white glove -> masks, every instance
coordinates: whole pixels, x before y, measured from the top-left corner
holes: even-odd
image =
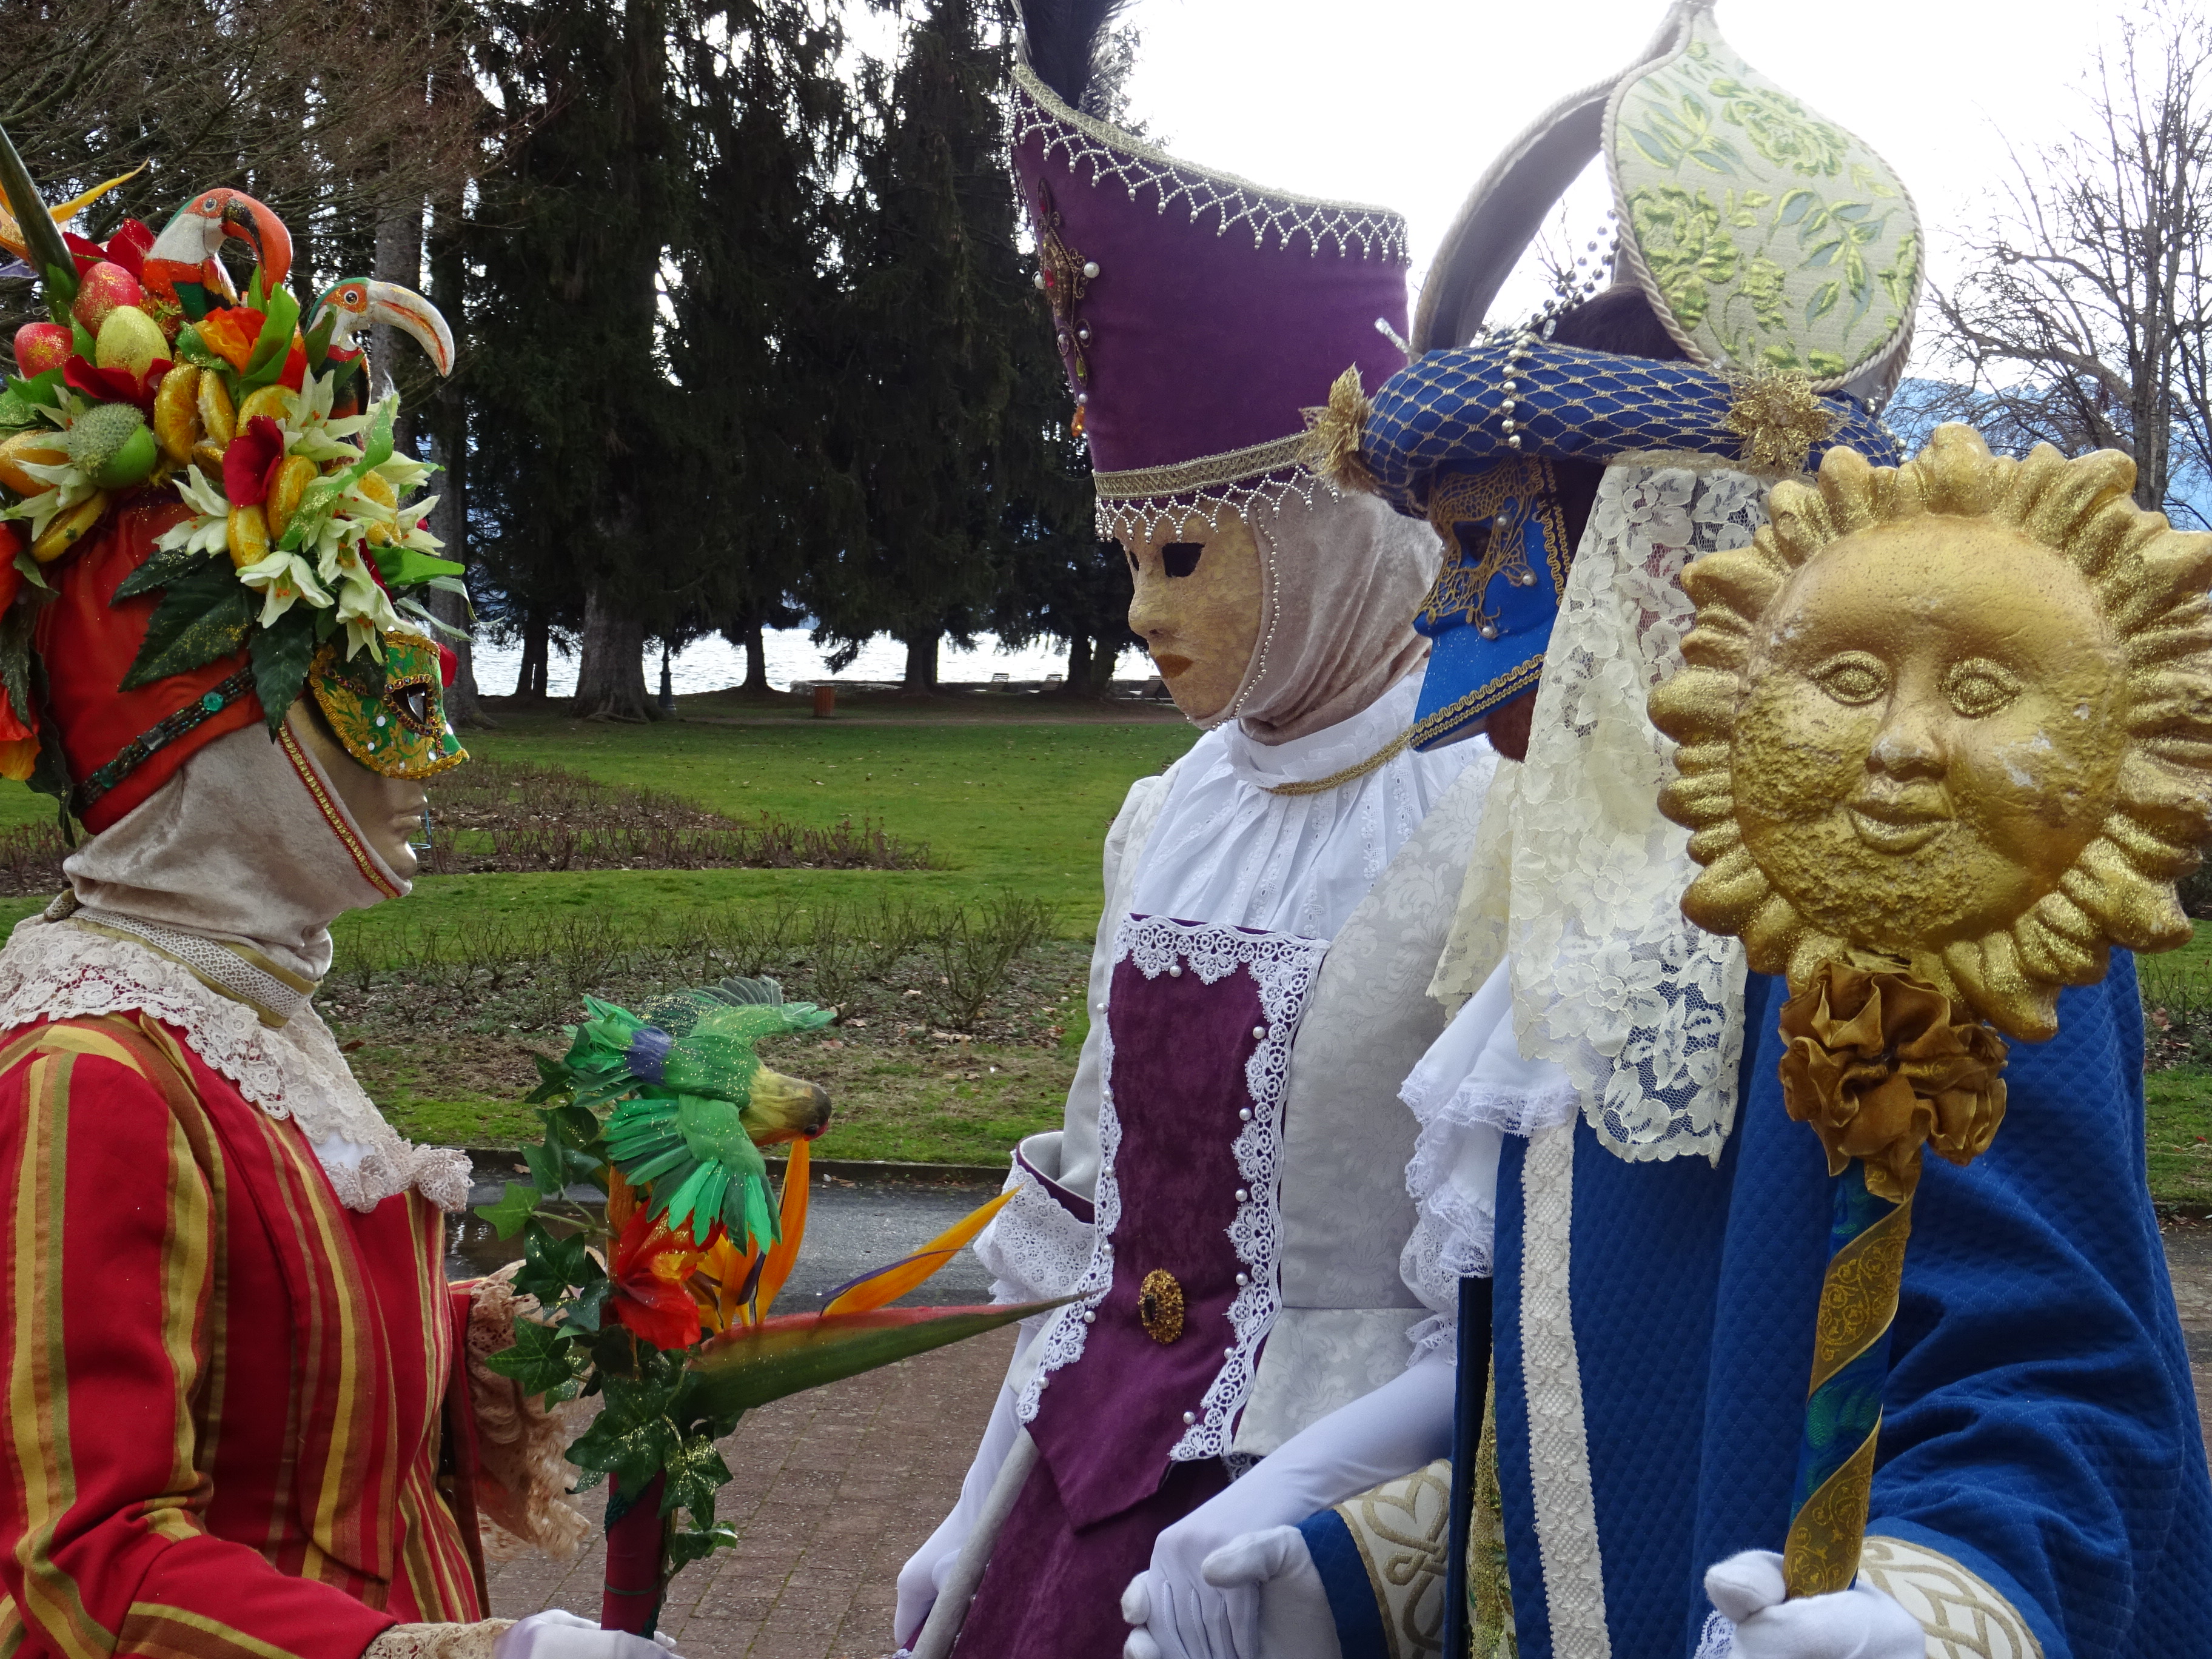
[[[1709,1569],[1704,1584],[1714,1607],[1735,1626],[1733,1652],[1736,1659],[1925,1659],[1928,1640],[1920,1622],[1892,1597],[1863,1582],[1843,1592],[1787,1601],[1782,1556],[1771,1552],[1747,1550]]]
[[[677,1651],[672,1639],[658,1632],[652,1639],[628,1633],[602,1630],[596,1622],[565,1611],[553,1610],[533,1614],[517,1622],[495,1640],[492,1659],[660,1659]]]
[[[1310,1425],[1220,1493],[1158,1536],[1148,1570],[1133,1579],[1124,1596],[1124,1615],[1150,1644],[1140,1646],[1133,1634],[1124,1652],[1134,1659],[1275,1659],[1261,1638],[1261,1595],[1255,1582],[1243,1577],[1216,1583],[1203,1569],[1216,1552],[1251,1534],[1295,1524],[1321,1510],[1433,1462],[1450,1449],[1456,1369],[1449,1355],[1437,1354]]]
[[[1287,1525],[1246,1534],[1205,1558],[1201,1573],[1207,1584],[1223,1591],[1250,1590],[1257,1594],[1256,1651],[1269,1659],[1343,1659],[1325,1588],[1299,1528]],[[1174,1641],[1171,1617],[1152,1620],[1150,1573],[1139,1575],[1125,1592],[1122,1603],[1123,1618],[1135,1626],[1125,1644],[1124,1659],[1160,1659],[1167,1652],[1152,1632],[1164,1629]]]

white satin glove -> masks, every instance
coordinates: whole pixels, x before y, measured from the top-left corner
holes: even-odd
[[[495,1640],[492,1659],[662,1659],[676,1651],[673,1640],[660,1633],[650,1639],[636,1635],[602,1630],[596,1622],[559,1609],[536,1613],[520,1620]]]
[[[1787,1601],[1782,1556],[1769,1551],[1745,1551],[1717,1565],[1705,1574],[1705,1590],[1714,1607],[1735,1625],[1734,1659],[1925,1659],[1926,1635],[1918,1621],[1892,1597],[1863,1582],[1843,1592]]]
[[[1262,1598],[1258,1583],[1243,1577],[1215,1583],[1205,1569],[1216,1553],[1253,1534],[1295,1525],[1312,1514],[1448,1455],[1451,1442],[1456,1368],[1449,1355],[1437,1354],[1306,1428],[1205,1504],[1159,1534],[1148,1570],[1133,1579],[1124,1596],[1124,1618],[1136,1628],[1125,1648],[1126,1659],[1275,1659],[1261,1638]]]

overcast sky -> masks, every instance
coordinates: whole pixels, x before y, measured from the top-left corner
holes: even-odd
[[[1541,4],[1445,0],[1137,0],[1126,15],[1142,32],[1129,111],[1178,154],[1283,189],[1387,204],[1408,216],[1417,281],[1466,192],[1495,153],[1552,100],[1615,71],[1643,46],[1665,13],[1660,0],[1542,0]],[[1747,59],[1812,107],[1861,135],[1892,163],[1913,193],[1929,234],[1930,279],[1945,282],[1954,269],[1947,231],[1985,215],[1990,187],[2008,173],[2007,143],[2028,150],[2081,120],[2083,72],[2122,9],[2094,0],[2059,5],[2045,0],[1862,0],[1833,8],[1790,0],[1721,0],[1719,26]],[[1608,199],[1596,179],[1576,194],[1577,238],[1594,233]]]

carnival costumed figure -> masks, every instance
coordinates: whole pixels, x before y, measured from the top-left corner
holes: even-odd
[[[392,450],[393,399],[371,402],[351,330],[376,307],[448,367],[451,338],[418,296],[360,282],[352,318],[329,299],[304,320],[285,289],[290,242],[276,215],[234,190],[203,191],[158,236],[132,220],[103,246],[60,236],[1,135],[9,231],[40,273],[55,322],[27,326],[0,406],[1,757],[92,833],[64,864],[70,889],[0,948],[0,1170],[10,1213],[0,1273],[0,1348],[11,1399],[0,1494],[0,1639],[22,1655],[174,1654],[205,1659],[658,1655],[653,1644],[548,1613],[517,1625],[484,1619],[483,1540],[574,1552],[586,1528],[562,1501],[567,1428],[483,1363],[511,1340],[519,1301],[500,1280],[449,1286],[443,1271],[445,1218],[469,1196],[465,1155],[404,1141],[363,1092],[309,1000],[331,963],[332,920],[409,892],[428,779],[466,758],[442,710],[442,653],[419,593],[459,574],[421,526],[428,501],[402,504],[430,470]],[[242,295],[217,255],[226,238],[250,243],[257,267]]]
[[[1166,155],[1088,111],[1101,6],[1031,16],[1012,95],[1014,165],[1040,246],[1040,277],[1096,473],[1101,528],[1127,550],[1136,584],[1130,615],[1181,708],[1207,732],[1175,767],[1133,786],[1106,840],[1103,911],[1088,985],[1091,1024],[1061,1130],[1025,1140],[1013,1160],[1012,1202],[976,1244],[1006,1301],[1074,1292],[1077,1303],[1024,1334],[957,1509],[901,1573],[897,1636],[917,1652],[1000,1658],[1112,1659],[1124,1645],[1123,1593],[1139,1577],[1163,1603],[1194,1594],[1203,1555],[1252,1528],[1293,1519],[1443,1450],[1446,1436],[1404,1437],[1407,1393],[1449,1401],[1451,1356],[1407,1341],[1424,1311],[1397,1271],[1413,1216],[1401,1183],[1414,1126],[1394,1097],[1400,1079],[1443,1023],[1425,998],[1492,763],[1483,744],[1427,757],[1407,750],[1425,643],[1408,624],[1438,556],[1434,535],[1357,491],[1338,492],[1303,464],[1304,416],[1347,367],[1388,374],[1405,313],[1403,221],[1383,210],[1290,197]]]
[[[1404,1091],[1424,1126],[1408,1182],[1483,1328],[1461,1331],[1462,1397],[1451,1472],[1465,1509],[1442,1602],[1411,1606],[1384,1571],[1403,1480],[1223,1551],[1212,1576],[1264,1585],[1254,1639],[1270,1659],[1427,1653],[1834,1659],[2212,1654],[2212,1484],[2143,1166],[2142,1014],[2129,954],[2188,937],[2170,889],[2212,825],[2204,766],[2212,545],[2133,507],[2125,457],[1996,459],[1965,428],[1947,428],[1909,465],[1869,418],[1900,372],[1918,286],[1918,230],[1903,187],[1863,144],[1746,65],[1717,30],[1707,3],[1680,4],[1636,67],[1556,106],[1492,169],[1437,261],[1408,368],[1366,400],[1344,396],[1337,447],[1403,510],[1464,528],[1439,592],[1470,626],[1438,646],[1424,700],[1436,738],[1513,713],[1485,690],[1499,658],[1534,658],[1526,760],[1500,768],[1435,993],[1458,1011]],[[1616,187],[1620,284],[1539,327],[1461,349],[1543,213],[1601,145]],[[1589,461],[1604,465],[1586,526],[1533,592],[1514,578],[1560,550],[1544,524],[1511,549],[1518,494]],[[1831,1484],[1812,1486],[1839,1370],[1872,1393],[1849,1406],[1879,1425]],[[1882,1262],[1850,1238],[1832,1191],[1853,1181],[1861,1209],[1911,1219]],[[1913,1124],[1909,1158],[1882,1139],[1891,1109]],[[1670,349],[1630,344],[1641,311]],[[1815,946],[1861,955],[1839,978]]]

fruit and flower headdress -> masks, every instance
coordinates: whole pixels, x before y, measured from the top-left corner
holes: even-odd
[[[358,330],[385,323],[410,334],[445,374],[453,362],[451,331],[429,302],[395,285],[350,277],[327,287],[306,313],[290,288],[290,234],[268,207],[233,188],[196,192],[157,234],[134,218],[99,245],[61,231],[61,222],[120,179],[50,210],[0,132],[0,242],[37,276],[49,320],[26,324],[15,335],[16,376],[0,385],[0,774],[48,792],[96,832],[148,798],[200,746],[260,719],[274,737],[293,702],[310,694],[341,741],[361,763],[387,775],[424,776],[465,759],[441,707],[452,662],[422,591],[461,591],[460,571],[423,525],[436,498],[412,499],[434,468],[395,451],[396,394],[373,398]],[[255,261],[242,291],[220,257],[234,240]]]

